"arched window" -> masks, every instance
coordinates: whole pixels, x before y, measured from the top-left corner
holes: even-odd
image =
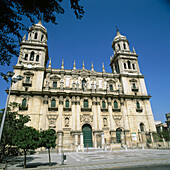
[[[131,65],[130,61],[126,62],[128,63],[128,69],[131,69]]]
[[[133,89],[136,89],[136,84],[134,82],[132,85]]]
[[[113,85],[110,84],[109,87],[111,92],[112,90],[113,92]]]
[[[143,132],[144,132],[144,124],[142,123],[140,123],[140,131]]]
[[[41,42],[43,39],[44,35],[41,35]]]
[[[57,100],[53,99],[51,101],[51,107],[56,107],[56,101]]]
[[[26,107],[26,100],[25,97],[22,101],[22,107]]]
[[[105,101],[102,101],[102,108],[105,109],[106,108],[106,104]]]
[[[127,44],[123,43],[124,49],[126,49],[126,45]]]
[[[82,82],[82,88],[83,90],[86,86],[86,80],[83,79]]]
[[[137,109],[140,109],[140,104],[137,100],[136,105]]]
[[[69,100],[66,100],[65,103],[65,107],[68,108],[69,108]]]
[[[126,63],[124,63],[124,69],[127,69]]]
[[[132,64],[133,70],[135,70],[135,64]]]
[[[118,108],[118,104],[117,101],[114,101],[114,108],[117,109]]]
[[[38,33],[37,35],[37,31],[34,36],[34,39],[37,39]]]
[[[32,51],[30,55],[30,61],[33,61],[34,59],[34,51]]]
[[[39,61],[39,55],[36,56],[36,61]]]
[[[25,58],[23,59],[27,60],[28,58],[28,54],[25,54]]]
[[[84,100],[84,108],[88,108],[88,100]]]
[[[53,81],[53,87],[57,88],[55,87],[57,87],[57,82],[55,81]]]
[[[120,51],[120,44],[118,44],[118,47]]]

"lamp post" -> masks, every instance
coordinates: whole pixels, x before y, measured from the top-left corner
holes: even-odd
[[[5,109],[2,120],[0,130],[0,141],[1,141],[3,129],[6,115],[8,105],[9,101],[9,99],[11,91],[12,83],[17,83],[15,82],[19,81],[23,79],[23,76],[19,75],[15,78],[12,78],[14,74],[14,73],[10,71],[8,72],[6,73],[8,74],[5,74],[1,72],[0,73],[0,74],[4,80],[8,82],[9,80],[7,79],[10,79],[10,86],[9,91],[6,102]]]

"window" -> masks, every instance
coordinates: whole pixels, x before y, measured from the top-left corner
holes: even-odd
[[[128,63],[128,69],[131,69],[131,65],[130,61],[126,62]]]
[[[113,85],[109,85],[110,91],[113,91]]]
[[[33,61],[34,59],[34,52],[32,51],[30,55],[30,61]]]
[[[51,101],[51,107],[56,107],[56,101],[57,100],[53,99]]]
[[[22,102],[22,107],[26,107],[26,99],[23,99]]]
[[[140,131],[143,132],[144,132],[144,124],[142,123],[140,123]]]
[[[136,89],[136,84],[134,82],[132,85],[133,89]]]
[[[105,101],[102,101],[102,108],[105,109],[106,108],[106,104]]]
[[[65,107],[68,108],[69,108],[69,100],[66,100],[65,103]]]
[[[117,109],[118,108],[118,104],[117,101],[114,101],[114,108]]]
[[[43,39],[44,35],[41,35],[41,42]]]
[[[39,55],[36,56],[36,61],[39,61]]]
[[[36,33],[35,32],[34,39],[37,39],[38,34]]]
[[[124,69],[127,69],[126,64],[125,62],[124,65]]]
[[[57,86],[57,82],[55,80],[53,83],[53,87],[56,88]]]
[[[124,49],[126,49],[126,45],[127,44],[123,43]]]
[[[24,82],[29,83],[30,81],[30,77],[26,77],[26,81]]]
[[[27,60],[28,58],[28,54],[25,54],[25,58],[23,59]]]
[[[135,70],[135,64],[132,64],[133,70]]]
[[[88,100],[84,100],[84,108],[88,108]]]
[[[86,80],[82,80],[82,89],[84,89],[86,85]]]
[[[138,101],[137,100],[136,105],[137,109],[140,109],[140,105]]]

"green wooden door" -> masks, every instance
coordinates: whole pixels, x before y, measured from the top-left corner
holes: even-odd
[[[121,134],[122,130],[121,129],[117,129],[116,132],[116,139],[117,143],[121,143]]]
[[[93,147],[92,140],[92,129],[90,125],[84,125],[82,129],[84,142],[84,147],[88,147],[86,146],[90,147]]]

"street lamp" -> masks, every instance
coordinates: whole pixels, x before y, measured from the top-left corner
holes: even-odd
[[[15,73],[14,73],[10,71],[8,72],[6,73],[8,74],[5,74],[1,72],[0,73],[0,74],[5,81],[8,82],[9,82],[8,78],[9,80],[10,78],[10,84],[9,93],[7,97],[5,108],[5,109],[2,120],[0,130],[0,142],[1,140],[2,134],[5,120],[7,109],[10,95],[11,91],[12,83],[17,83],[15,82],[19,81],[23,79],[23,76],[19,75],[15,78],[12,78]]]

